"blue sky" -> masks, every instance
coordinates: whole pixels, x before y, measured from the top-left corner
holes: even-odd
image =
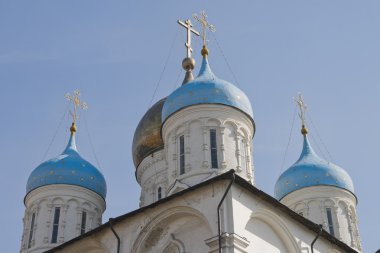
[[[281,167],[291,130],[294,112],[293,97],[301,90],[309,108],[309,114],[313,124],[309,126],[316,151],[331,155],[335,163],[347,170],[353,179],[358,200],[358,212],[364,252],[373,252],[378,249],[378,228],[380,224],[378,195],[380,124],[379,108],[380,78],[380,1],[328,0],[305,0],[217,1],[212,2],[196,1],[187,2],[171,1],[92,1],[54,0],[14,1],[0,0],[0,114],[2,118],[0,126],[2,173],[0,188],[3,193],[1,224],[0,239],[2,252],[17,252],[20,247],[26,181],[30,173],[39,163],[60,153],[68,141],[70,120],[65,114],[67,106],[64,94],[78,88],[90,108],[80,119],[77,142],[80,153],[95,165],[100,167],[108,183],[107,209],[103,220],[137,209],[140,189],[135,180],[133,163],[131,157],[131,145],[135,128],[150,104],[171,93],[182,82],[181,62],[185,54],[185,33],[176,23],[178,18],[190,18],[193,13],[206,10],[217,31],[209,39],[210,63],[215,74],[224,79],[238,84],[251,100],[257,129],[254,141],[254,159],[256,183],[259,188],[272,194],[277,177],[299,157],[302,141],[299,131],[299,119],[295,121],[284,168]],[[197,62],[196,73],[200,62],[200,40],[194,42],[194,56]],[[168,60],[156,93],[154,92],[167,58]]]

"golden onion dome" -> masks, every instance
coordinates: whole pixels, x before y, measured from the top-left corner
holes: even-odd
[[[145,114],[140,121],[135,131],[132,147],[132,152],[134,164],[136,168],[137,168],[144,158],[150,155],[154,152],[163,148],[164,144],[161,135],[161,127],[162,125],[161,116],[163,105],[166,99],[165,97],[154,104]]]

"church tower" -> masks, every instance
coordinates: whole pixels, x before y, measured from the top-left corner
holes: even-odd
[[[186,44],[187,56],[183,61],[182,65],[186,72],[183,84],[167,97],[159,101],[149,109],[140,122],[136,130],[133,143],[133,155],[136,168],[136,178],[142,188],[140,202],[140,206],[145,206],[169,195],[195,185],[210,178],[234,169],[238,175],[250,182],[254,182],[252,154],[252,141],[255,131],[255,126],[251,104],[245,93],[234,85],[217,77],[212,71],[208,59],[208,50],[206,46],[206,29],[214,30],[213,26],[209,24],[204,13],[194,18],[200,22],[202,29],[203,48],[201,52],[202,60],[198,76],[194,78],[192,72],[195,66],[195,61],[191,55],[191,34],[200,35],[197,31],[193,29],[190,20],[183,21],[179,20],[178,23],[187,29],[187,40]]]
[[[302,122],[303,148],[300,157],[292,166],[282,173],[276,183],[275,190],[275,197],[281,202],[299,214],[318,224],[322,224],[324,229],[337,238],[358,251],[361,251],[361,244],[358,229],[358,223],[356,211],[357,199],[354,193],[354,188],[352,180],[346,171],[338,166],[319,157],[315,152],[310,144],[308,137],[308,131],[306,128],[304,114],[306,108],[300,94],[296,102],[300,107],[300,115]]]
[[[164,104],[162,112],[162,135],[165,145],[169,174],[168,180],[170,187],[169,192],[173,193],[177,191],[197,184],[208,178],[225,172],[234,169],[238,175],[253,183],[251,151],[252,151],[252,140],[255,129],[251,105],[247,97],[242,91],[232,84],[219,78],[212,72],[208,59],[208,51],[205,45],[202,51],[202,62],[198,76],[192,81],[183,85],[168,96]]]
[[[101,225],[103,212],[105,211],[106,205],[105,199],[106,195],[106,183],[104,177],[98,169],[80,156],[77,149],[75,139],[75,135],[77,131],[76,124],[76,115],[77,107],[84,104],[79,101],[79,91],[76,91],[74,96],[69,97],[74,103],[73,122],[70,129],[71,134],[67,146],[59,156],[44,162],[34,169],[28,179],[26,189],[26,195],[24,199],[24,203],[26,208],[23,220],[24,227],[22,236],[21,253],[40,253],[59,245]]]

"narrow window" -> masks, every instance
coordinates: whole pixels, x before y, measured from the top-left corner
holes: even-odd
[[[185,172],[185,154],[184,150],[185,152],[184,143],[184,135],[181,135],[180,138],[180,148],[179,152],[180,160],[180,175],[184,174]]]
[[[331,208],[326,208],[327,218],[329,231],[331,235],[335,236],[334,232],[333,221],[332,216],[332,212]]]
[[[53,225],[52,236],[51,243],[57,243],[58,231],[59,226],[60,212],[60,207],[56,207],[54,212]]]
[[[211,160],[211,164],[212,168],[217,169],[218,167],[217,151],[216,134],[216,130],[214,129],[210,129],[210,142]]]
[[[158,189],[158,193],[157,191],[158,195],[158,199],[159,201],[162,197],[162,189],[160,186]]]
[[[85,233],[86,231],[86,224],[87,216],[87,212],[83,211],[82,213],[81,222],[81,228],[80,233],[81,235]]]
[[[247,167],[247,163],[246,159],[247,155],[247,150],[245,142],[242,138],[240,141],[240,146],[241,162],[241,167],[244,171]]]
[[[30,226],[29,238],[28,243],[28,248],[31,248],[31,246],[33,238],[34,229],[35,217],[35,213],[33,213],[32,216]]]

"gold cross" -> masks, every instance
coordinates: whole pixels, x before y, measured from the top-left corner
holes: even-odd
[[[306,121],[305,115],[307,108],[307,106],[304,101],[301,93],[298,93],[298,96],[294,98],[294,100],[297,104],[299,108],[299,112],[298,114],[301,120],[302,124],[302,128],[301,132],[304,134],[307,134],[307,130],[305,124],[305,119]]]
[[[74,112],[70,111],[70,113],[73,119],[73,120],[74,125],[79,117],[77,113],[78,107],[83,109],[84,110],[88,109],[88,107],[87,103],[82,101],[79,99],[80,93],[80,91],[79,90],[75,90],[73,95],[70,95],[70,93],[65,94],[65,98],[69,101],[73,103],[74,107]]]
[[[178,19],[178,23],[182,26],[186,28],[187,32],[187,40],[185,44],[185,46],[187,49],[187,57],[190,58],[191,56],[192,51],[193,51],[191,47],[191,33],[193,33],[198,36],[200,36],[200,33],[191,27],[193,27],[193,26],[190,20],[188,19],[184,22]]]
[[[197,14],[193,14],[193,18],[201,24],[202,28],[202,32],[203,46],[206,47],[206,29],[208,29],[212,32],[215,32],[216,30],[215,26],[209,23],[208,24],[207,17],[207,13],[206,15],[205,11],[201,11],[199,17]]]

